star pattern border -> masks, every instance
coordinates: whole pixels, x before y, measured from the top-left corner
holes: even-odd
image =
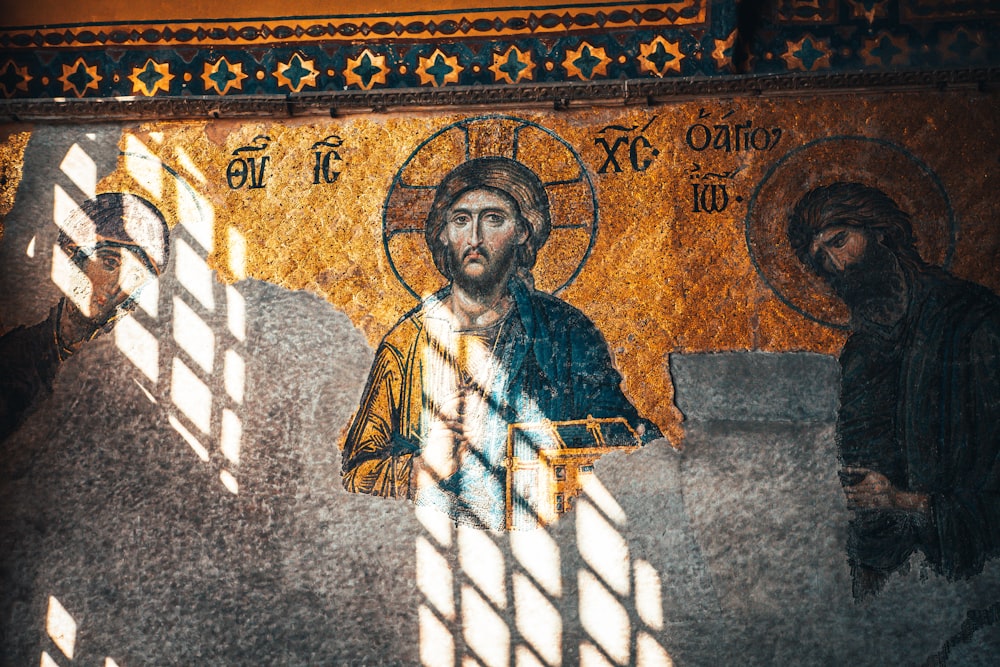
[[[29,99],[212,96],[266,96],[359,89],[363,91],[485,85],[524,85],[679,76],[707,77],[792,72],[824,73],[905,70],[920,71],[950,70],[957,66],[1000,67],[1000,21],[972,26],[959,23],[917,29],[877,18],[875,34],[841,30],[841,25],[780,26],[749,43],[741,43],[735,25],[716,16],[718,22],[698,34],[678,29],[590,33],[585,39],[569,34],[556,38],[467,41],[457,38],[408,42],[376,41],[344,48],[294,42],[268,50],[248,47],[226,49],[186,47],[184,52],[156,47],[107,53],[98,49],[79,54],[66,49],[5,51],[0,72],[0,99]],[[884,0],[858,0],[868,6]]]

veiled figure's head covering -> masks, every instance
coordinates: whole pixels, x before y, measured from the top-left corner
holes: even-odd
[[[877,188],[854,182],[837,182],[832,184],[815,188],[805,195],[795,206],[788,219],[787,232],[790,244],[800,260],[815,273],[822,274],[821,269],[810,252],[810,247],[815,236],[828,227],[840,225],[863,229],[880,239],[881,243],[900,259],[912,266],[925,265],[917,252],[910,216],[899,208],[893,199]]]
[[[535,263],[538,251],[547,240],[551,227],[549,202],[543,183],[533,171],[518,161],[500,156],[488,156],[469,160],[456,167],[443,178],[436,191],[434,201],[425,226],[425,238],[437,268],[446,278],[451,279],[446,262],[445,246],[441,239],[441,233],[447,221],[447,213],[457,199],[470,190],[486,189],[508,196],[516,205],[519,223],[529,232],[526,241],[518,248],[517,257],[518,273],[524,278],[530,279],[528,273]]]
[[[104,193],[81,203],[60,225],[61,230],[59,244],[71,257],[80,252],[90,252],[102,246],[113,245],[126,248],[134,252],[154,275],[159,275],[165,267],[169,256],[169,233],[165,220],[157,208],[144,198],[135,195],[120,193]]]

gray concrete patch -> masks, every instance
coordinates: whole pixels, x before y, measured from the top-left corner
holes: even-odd
[[[835,419],[838,404],[839,366],[834,357],[812,353],[721,352],[702,354],[685,354],[675,353],[670,355],[670,370],[675,386],[677,405],[688,420],[781,421],[820,422]]]

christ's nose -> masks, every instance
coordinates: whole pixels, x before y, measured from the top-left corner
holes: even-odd
[[[469,244],[474,247],[480,245],[481,241],[480,221],[477,219],[470,224],[469,240]]]

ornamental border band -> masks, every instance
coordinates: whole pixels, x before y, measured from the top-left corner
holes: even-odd
[[[414,500],[416,504],[437,509],[458,523],[491,530],[533,527],[540,522],[511,526],[511,503],[536,507],[546,504],[530,490],[525,497],[511,498],[508,476],[510,438],[516,424],[546,424],[546,428],[519,430],[528,439],[527,458],[553,460],[538,453],[552,449],[575,454],[559,458],[552,476],[529,465],[525,469],[539,484],[548,479],[557,512],[568,511],[580,487],[571,484],[593,471],[593,459],[612,448],[633,448],[662,436],[655,425],[641,417],[621,389],[621,380],[603,335],[582,312],[554,296],[535,290],[531,270],[552,226],[548,195],[539,177],[526,165],[502,156],[472,158],[452,169],[439,184],[423,231],[435,265],[449,283],[401,318],[379,345],[359,407],[343,443],[342,478],[347,491]],[[586,421],[590,428],[573,427]]]

